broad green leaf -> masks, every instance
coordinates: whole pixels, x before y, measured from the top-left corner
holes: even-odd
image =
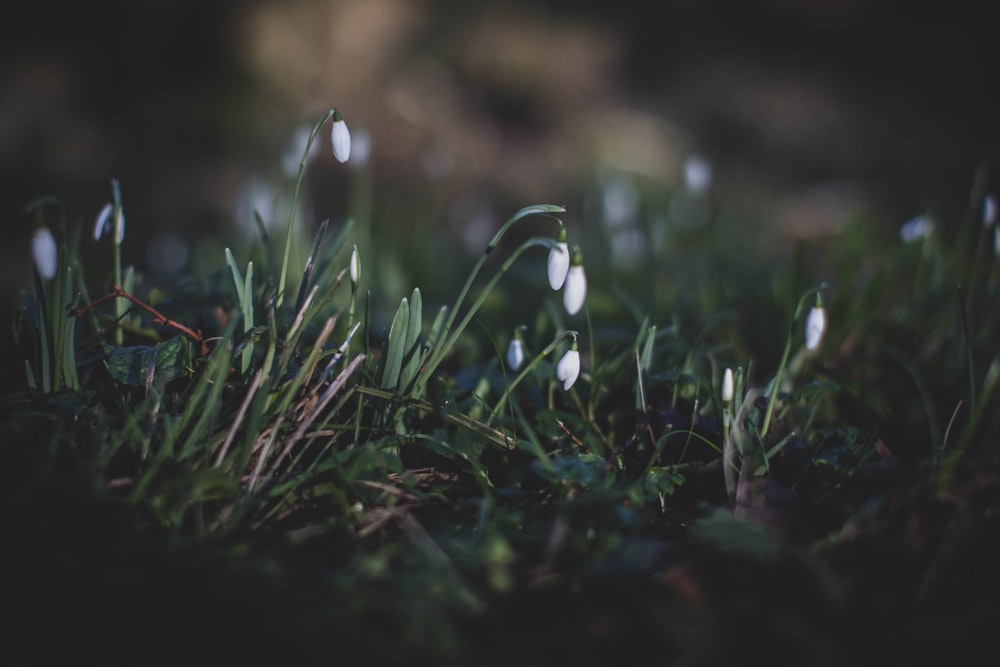
[[[179,377],[190,362],[191,356],[190,345],[183,336],[178,336],[153,346],[113,347],[107,348],[108,354],[106,365],[109,372],[117,381],[130,386],[145,386],[150,373],[153,373],[154,382],[168,382]]]
[[[404,296],[399,306],[390,329],[386,352],[386,359],[383,371],[381,385],[383,389],[395,389],[398,384],[403,358],[406,352],[405,345],[409,322],[409,300]]]

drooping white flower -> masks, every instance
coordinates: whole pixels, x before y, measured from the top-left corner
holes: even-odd
[[[557,379],[563,382],[564,390],[569,390],[578,378],[580,371],[580,356],[575,339],[570,349],[563,356],[557,364],[556,373]]]
[[[928,216],[914,216],[900,228],[900,236],[903,242],[908,243],[923,239],[929,236],[933,231],[934,226],[932,221]]]
[[[721,392],[722,401],[727,404],[733,400],[734,394],[734,380],[733,373],[731,368],[726,368],[724,373]]]
[[[565,228],[561,227],[556,237],[557,246],[551,248],[547,262],[547,271],[550,287],[554,290],[559,290],[563,285],[566,279],[570,264],[570,257]]]
[[[359,280],[361,271],[360,256],[356,245],[354,245],[350,259],[349,270],[349,274],[352,284],[356,286]]]
[[[348,128],[339,111],[334,111],[331,133],[331,141],[334,155],[337,160],[342,163],[347,162],[350,157],[351,143],[351,138]]]
[[[121,245],[125,235],[125,221],[121,199],[120,188],[117,179],[111,179],[114,201],[104,205],[96,218],[93,233],[95,241],[100,239],[106,232],[117,230],[115,245]]]
[[[93,233],[94,240],[96,241],[100,239],[106,231],[113,208],[112,203],[106,203],[97,216]]]
[[[507,352],[507,362],[508,368],[512,371],[518,371],[523,363],[525,356],[523,342],[518,334],[510,342]]]
[[[996,196],[989,194],[984,197],[983,204],[982,218],[984,227],[988,227],[997,221],[998,205],[998,201]]]
[[[564,307],[569,315],[574,315],[580,311],[586,299],[587,287],[586,277],[583,265],[582,255],[578,248],[574,246],[572,260],[566,277],[563,294]]]
[[[39,274],[43,279],[48,280],[54,277],[57,269],[57,256],[58,252],[55,240],[50,230],[46,227],[40,227],[35,232],[32,239],[32,251],[35,264]]]
[[[825,311],[822,306],[817,305],[811,308],[807,316],[805,323],[805,341],[806,349],[811,351],[818,348],[822,340],[826,326],[826,322]]]

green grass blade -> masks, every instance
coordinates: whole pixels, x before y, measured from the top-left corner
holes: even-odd
[[[403,359],[406,352],[406,342],[409,326],[410,312],[408,299],[404,297],[401,301],[391,326],[388,338],[385,361],[380,386],[384,389],[394,390],[398,385]]]

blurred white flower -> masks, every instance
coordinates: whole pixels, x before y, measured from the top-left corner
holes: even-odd
[[[566,277],[563,294],[564,306],[569,315],[574,315],[580,311],[586,299],[587,287],[586,275],[582,263],[574,263],[569,269]]]
[[[933,222],[928,216],[915,216],[905,223],[900,229],[900,236],[903,242],[909,243],[926,238],[932,234],[934,226]]]
[[[125,235],[125,221],[121,199],[119,185],[117,179],[111,179],[114,201],[103,206],[96,219],[93,234],[95,241],[100,239],[107,232],[117,230],[116,244],[121,246]]]
[[[813,306],[808,314],[805,323],[805,341],[806,349],[811,351],[818,348],[822,340],[826,326],[825,310],[820,306]]]
[[[307,163],[313,160],[319,154],[320,142],[314,141],[310,146],[309,142],[312,132],[312,127],[308,125],[301,125],[294,131],[281,156],[282,170],[288,179],[296,178],[304,155]],[[308,154],[306,154],[307,146],[309,146]]]
[[[346,162],[350,158],[351,144],[351,139],[349,131],[339,111],[334,112],[331,134],[331,141],[334,155],[337,160],[342,163]]]
[[[683,166],[684,182],[684,188],[688,194],[698,197],[706,194],[711,186],[713,174],[711,164],[702,156],[695,154],[688,157],[685,161]]]
[[[998,204],[997,197],[991,194],[984,196],[982,216],[984,227],[987,227],[995,223],[997,219]]]
[[[525,356],[523,342],[518,334],[510,342],[507,352],[507,362],[508,368],[512,371],[518,371],[523,363]]]
[[[601,198],[603,213],[602,221],[607,229],[615,229],[633,223],[639,212],[640,200],[640,193],[631,179],[625,176],[615,176],[607,179],[601,189]]]
[[[580,355],[574,339],[572,346],[563,356],[557,364],[556,373],[557,379],[563,382],[564,390],[569,390],[578,378],[580,371]]]
[[[32,239],[32,251],[35,264],[39,274],[43,279],[48,280],[54,277],[57,269],[57,248],[55,240],[50,230],[46,227],[40,227],[35,232]]]
[[[723,402],[728,404],[733,400],[734,392],[734,380],[733,373],[731,368],[726,368],[724,373],[721,392],[722,400]]]
[[[96,241],[100,239],[106,231],[113,208],[112,203],[106,203],[97,216],[93,233],[94,240]]]
[[[359,252],[355,244],[350,258],[349,271],[350,279],[353,285],[357,286],[360,276],[361,268]]]
[[[371,157],[372,149],[372,144],[370,134],[363,129],[359,130],[356,129],[352,136],[352,141],[350,157],[348,162],[349,166],[355,169],[361,169],[368,163]]]
[[[568,245],[566,240],[567,236],[564,228],[560,228],[556,238],[558,246],[551,249],[548,257],[547,266],[547,270],[550,287],[554,290],[559,290],[563,285],[566,279],[570,264],[570,258]]]

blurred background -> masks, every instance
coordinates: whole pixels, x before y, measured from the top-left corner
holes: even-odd
[[[696,226],[708,218],[732,221],[714,231],[714,243],[759,241],[741,252],[781,255],[795,243],[821,241],[857,215],[886,226],[890,236],[911,216],[931,213],[945,224],[960,218],[978,172],[992,189],[990,165],[999,144],[994,99],[998,83],[994,25],[969,4],[922,3],[902,5],[885,0],[679,0],[674,2],[366,0],[110,0],[95,2],[32,0],[0,25],[0,217],[4,238],[0,276],[4,313],[31,284],[30,241],[34,221],[23,213],[25,204],[48,194],[61,200],[69,225],[82,224],[81,250],[91,267],[110,262],[111,248],[89,238],[95,216],[111,196],[110,179],[120,180],[127,222],[126,259],[141,271],[166,277],[194,273],[206,262],[224,268],[220,248],[257,238],[250,211],[256,208],[269,228],[288,219],[287,200],[307,129],[331,106],[339,107],[353,132],[355,156],[346,167],[333,160],[326,127],[308,174],[303,231],[309,238],[321,219],[367,221],[358,231],[364,254],[394,258],[380,268],[380,287],[403,294],[414,285],[447,288],[464,250],[477,255],[500,222],[524,204],[566,203],[568,226],[585,240],[596,225],[625,230],[600,237],[622,261],[657,244],[656,229],[667,219]],[[642,233],[626,233],[640,217]],[[107,280],[97,269],[87,279]]]

